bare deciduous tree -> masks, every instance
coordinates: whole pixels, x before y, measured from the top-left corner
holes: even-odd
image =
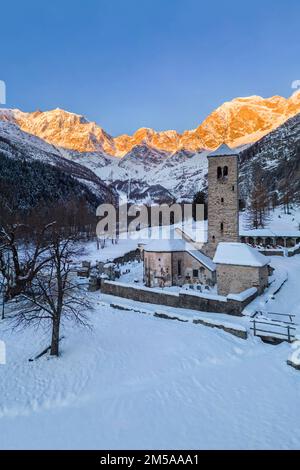
[[[54,223],[47,224],[37,229],[33,232],[31,228],[24,224],[19,224],[15,223],[9,224],[2,223],[0,227],[0,271],[6,282],[7,287],[6,292],[6,300],[12,299],[23,292],[30,284],[38,273],[49,260],[48,244],[47,243]],[[8,252],[11,262],[7,264],[7,254]],[[30,233],[30,239],[25,239]]]
[[[13,283],[13,272],[11,264],[10,252],[4,248],[0,246],[0,289],[2,298],[1,313],[1,319],[4,320],[5,316],[5,304],[8,297],[9,292]]]
[[[53,230],[52,240],[47,249],[46,255],[47,261],[44,265],[35,275],[28,290],[20,295],[24,300],[24,304],[23,308],[19,309],[14,318],[15,327],[30,326],[38,327],[42,325],[51,326],[51,344],[50,355],[59,356],[59,349],[60,329],[62,320],[72,320],[84,326],[88,326],[87,317],[85,311],[91,306],[80,286],[71,265],[72,260],[78,253],[72,237],[63,237],[60,233]]]

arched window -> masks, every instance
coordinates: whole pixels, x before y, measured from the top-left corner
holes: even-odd
[[[222,169],[223,168],[219,167],[217,169],[217,177],[218,179],[222,178]]]
[[[224,166],[223,171],[223,177],[227,177],[228,175],[228,166]]]
[[[222,221],[220,225],[221,232],[223,232],[224,228],[224,224]]]

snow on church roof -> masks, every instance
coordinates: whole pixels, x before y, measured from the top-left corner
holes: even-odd
[[[235,265],[257,267],[262,267],[269,263],[270,259],[260,253],[254,248],[248,245],[243,243],[233,242],[219,242],[213,261],[217,264],[222,264]]]
[[[215,271],[216,269],[215,263],[207,256],[202,253],[201,251],[197,250],[192,246],[189,244],[187,244],[186,251],[192,256],[196,259],[202,264],[207,267],[210,271]]]
[[[157,240],[153,240],[145,246],[144,251],[151,252],[168,252],[185,251],[185,242],[181,239],[159,239]]]
[[[217,149],[212,152],[208,154],[208,157],[219,156],[226,156],[237,155],[238,153],[235,149],[231,149],[230,147],[225,144],[221,144]]]

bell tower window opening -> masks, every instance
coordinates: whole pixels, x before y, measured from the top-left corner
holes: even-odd
[[[224,178],[228,176],[228,166],[224,166],[223,171],[223,176]]]
[[[217,169],[217,178],[220,179],[222,178],[222,168],[219,166]]]

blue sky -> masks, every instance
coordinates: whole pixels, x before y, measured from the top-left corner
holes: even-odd
[[[83,0],[54,0],[47,2],[27,0],[1,3],[0,10],[0,34],[1,42],[0,79],[5,80],[7,87],[7,107],[16,107],[25,111],[44,110],[60,107],[83,115],[99,124],[112,135],[133,131],[142,126],[152,127],[158,130],[173,129],[180,131],[196,127],[209,113],[223,102],[235,97],[255,94],[266,96],[277,94],[288,96],[292,93],[291,82],[300,78],[300,0],[254,0],[250,2],[231,0]]]

